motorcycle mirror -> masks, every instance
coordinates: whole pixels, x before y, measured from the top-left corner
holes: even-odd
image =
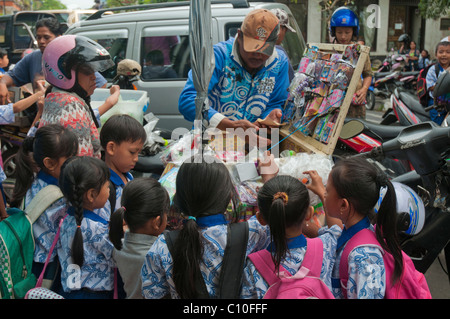
[[[355,120],[350,120],[350,121],[344,124],[340,133],[340,138],[344,139],[345,140],[352,138],[360,134],[364,129],[364,125],[362,122]]]

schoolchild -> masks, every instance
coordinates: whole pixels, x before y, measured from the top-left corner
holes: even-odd
[[[53,124],[41,128],[37,131],[35,137],[29,137],[25,138],[16,156],[16,177],[11,204],[12,207],[21,207],[26,208],[34,197],[44,188],[49,185],[57,185],[61,167],[65,160],[77,154],[78,148],[78,143],[76,135],[71,131],[58,124]],[[39,277],[52,245],[59,226],[60,219],[66,215],[67,211],[67,205],[65,199],[61,198],[48,207],[38,219],[33,223],[33,234],[35,241],[35,247],[32,270],[36,277]],[[58,267],[58,261],[56,257],[56,250],[54,250],[50,258],[44,278],[47,279],[56,278],[59,274],[55,271]],[[59,279],[53,282],[58,285]]]
[[[268,224],[270,229],[271,243],[267,249],[270,253],[274,266],[274,273],[280,273],[280,265],[293,276],[300,270],[307,250],[316,248],[307,239],[304,234],[304,228],[308,227],[306,222],[312,217],[313,209],[310,203],[308,190],[304,184],[294,177],[279,175],[267,181],[258,192],[258,203],[259,211],[256,216],[262,225]],[[319,237],[323,245],[316,246],[322,249],[315,251],[313,255],[320,254],[322,258],[320,277],[329,290],[328,294],[331,298],[331,274],[335,260],[337,239],[341,233],[340,227],[336,225],[331,225],[322,232]],[[241,297],[247,299],[259,299],[264,297],[270,286],[252,260],[248,259],[244,272]]]
[[[114,212],[111,216],[110,223],[109,238],[114,245],[113,258],[116,262],[119,274],[122,278],[123,284],[127,299],[143,299],[141,291],[142,283],[140,274],[144,260],[146,254],[157,238],[165,229],[167,224],[167,213],[169,209],[170,201],[167,191],[159,182],[152,178],[142,177],[130,181],[124,188],[121,200],[121,207]],[[124,226],[128,229],[124,232]]]
[[[69,204],[68,213],[61,226],[60,239],[60,245],[58,251],[58,256],[61,266],[61,281],[62,289],[58,293],[67,299],[112,299],[114,291],[114,262],[112,258],[113,246],[108,237],[109,227],[109,221],[96,214],[96,209],[103,207],[108,199],[109,195],[109,169],[102,160],[88,156],[76,156],[67,160],[62,166],[59,181],[60,187]]]
[[[110,216],[112,212],[119,208],[123,189],[127,183],[134,178],[130,172],[134,167],[138,160],[138,156],[142,149],[147,137],[145,130],[141,124],[134,118],[126,114],[117,114],[110,117],[104,124],[100,132],[100,138],[101,146],[104,151],[104,160],[110,171],[111,190],[115,194],[115,198],[111,197],[103,208],[105,216]]]
[[[427,89],[431,98],[429,100],[429,106],[433,105],[434,103],[433,89],[439,77],[444,71],[450,67],[450,42],[444,42],[439,42],[436,47],[435,53],[438,63],[430,67],[427,73],[426,78]],[[429,112],[431,120],[435,122],[440,125],[443,121],[447,113],[445,110],[441,111],[437,111],[436,109],[431,109]],[[438,70],[435,69],[438,68]]]
[[[397,236],[397,227],[396,196],[394,187],[387,177],[374,166],[362,158],[348,158],[336,162],[329,175],[324,196],[324,204],[328,214],[332,217],[340,219],[344,226],[342,233],[337,244],[337,257],[332,276],[333,293],[336,298],[342,298],[346,295],[348,299],[384,299],[387,280],[397,281],[403,272],[402,255]],[[361,230],[366,228],[374,231],[381,248],[391,253],[395,261],[395,266],[392,278],[386,278],[382,250],[378,247],[367,245],[358,247],[349,254],[348,263],[348,278],[347,287],[342,287],[339,278],[340,258],[349,239]]]
[[[334,38],[333,42],[346,45],[355,43],[355,39],[358,35],[360,28],[358,16],[353,11],[346,7],[340,7],[333,12],[330,22],[330,35]],[[356,92],[347,114],[347,117],[361,118],[365,118],[366,114],[365,110],[366,98],[367,92],[372,82],[373,72],[371,68],[370,59],[367,59],[362,72],[362,79],[358,84],[356,88]]]
[[[142,293],[145,299],[158,299],[168,296],[174,299],[185,299],[196,298],[201,295],[200,290],[196,289],[195,282],[202,284],[201,280],[195,279],[203,279],[206,294],[211,297],[217,297],[220,286],[219,277],[223,267],[224,254],[227,244],[227,222],[225,213],[235,191],[229,172],[225,165],[217,159],[204,155],[197,155],[185,161],[180,167],[176,179],[176,192],[173,200],[174,204],[186,218],[174,246],[174,255],[170,251],[164,234],[160,235],[147,253],[141,273],[142,279]],[[244,255],[266,248],[269,243],[268,227],[261,225],[254,216],[248,220],[248,240]]]

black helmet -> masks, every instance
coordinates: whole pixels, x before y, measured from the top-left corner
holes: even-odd
[[[399,35],[398,42],[402,42],[408,45],[410,44],[411,40],[408,34],[404,33],[406,34],[402,34],[400,37]]]

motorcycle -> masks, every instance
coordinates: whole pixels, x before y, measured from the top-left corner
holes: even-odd
[[[402,249],[413,261],[417,270],[424,274],[444,249],[447,265],[450,265],[450,231],[450,208],[448,199],[450,186],[450,164],[448,160],[450,155],[450,128],[439,126],[435,123],[429,121],[403,128],[398,136],[387,141],[367,152],[356,155],[379,161],[386,158],[411,161],[414,170],[394,178],[390,181],[405,184],[414,190],[423,201],[425,209],[425,219],[423,229],[415,235],[408,235],[402,232],[400,236]],[[348,135],[358,136],[364,129],[364,125],[357,119],[344,124],[343,132],[349,129],[354,132]]]
[[[427,121],[430,121],[430,117],[428,112],[420,103],[418,99],[415,95],[410,92],[397,88],[396,88],[390,98],[391,103],[391,107],[383,114],[381,123],[380,124],[384,125],[388,125],[392,124],[396,122],[403,126],[407,126],[416,124]]]

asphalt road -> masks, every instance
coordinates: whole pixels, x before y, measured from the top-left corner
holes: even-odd
[[[446,272],[448,268],[445,263],[445,258],[442,252],[440,255],[427,271],[425,274],[426,279],[432,295],[433,299],[450,299],[450,283],[449,278]],[[368,110],[366,113],[366,120],[376,123],[380,123],[384,111],[372,111]],[[377,100],[377,104],[375,110],[379,108],[382,101]]]

